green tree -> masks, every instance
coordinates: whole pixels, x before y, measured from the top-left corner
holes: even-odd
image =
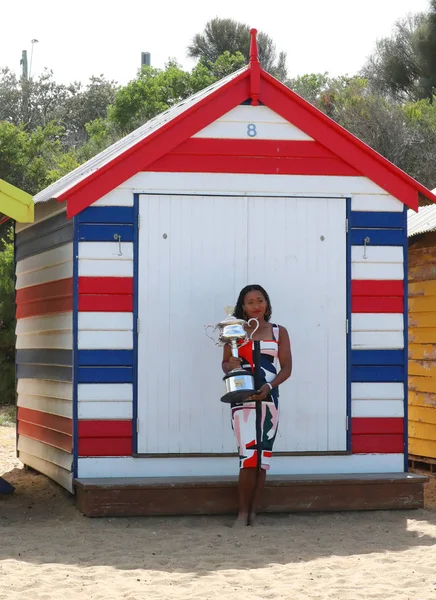
[[[214,18],[206,23],[204,31],[195,35],[188,47],[188,57],[200,59],[208,68],[214,63],[226,52],[233,55],[240,52],[248,63],[249,58],[250,34],[250,27],[246,24],[229,19]],[[277,53],[276,46],[271,37],[263,32],[258,32],[258,38],[259,59],[263,68],[274,76],[283,81],[287,79],[286,53],[282,52]]]
[[[54,122],[64,128],[63,144],[67,147],[76,147],[86,141],[86,124],[94,119],[106,117],[107,107],[114,99],[117,88],[115,82],[107,80],[102,76],[90,78],[89,83],[85,86],[80,83],[75,82],[67,86],[55,82],[53,72],[46,70],[36,79],[24,80],[7,68],[2,68],[0,72],[0,122],[4,121],[23,127],[25,131],[33,131],[39,127],[45,127],[49,122]]]
[[[363,76],[367,78],[373,91],[397,101],[414,101],[427,98],[432,102],[436,87],[436,0],[431,0],[428,13],[418,13],[397,21],[391,36],[378,40],[375,50],[368,60],[362,71]]]
[[[89,140],[91,146],[101,147],[101,141],[108,141],[126,134],[183,100],[205,88],[244,65],[244,59],[240,53],[233,55],[227,51],[214,62],[207,66],[202,60],[190,72],[185,70],[174,60],[169,61],[163,70],[145,66],[138,73],[137,77],[116,92],[114,102],[108,107],[108,116],[106,123],[102,120],[94,122],[88,129],[88,134],[92,131],[93,137]]]
[[[30,132],[26,131],[23,125],[18,126],[7,122],[0,122],[0,178],[5,180],[31,194],[35,194],[77,166],[78,162],[74,149],[66,151],[63,142],[65,131],[61,126],[49,123],[44,127],[39,126],[35,130]]]

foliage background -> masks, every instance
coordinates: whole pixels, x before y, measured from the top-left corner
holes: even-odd
[[[204,30],[194,36],[187,48],[188,55],[198,60],[192,71],[184,71],[175,59],[170,59],[163,69],[143,67],[132,81],[122,87],[100,75],[92,77],[87,83],[73,82],[69,85],[58,84],[52,71],[46,70],[36,78],[26,79],[18,76],[7,67],[0,68],[0,177],[33,195],[159,113],[242,67],[248,62],[250,37],[248,25],[229,19],[215,18],[206,24]],[[397,23],[390,36],[377,42],[374,51],[359,73],[332,78],[326,73],[314,73],[290,79],[287,74],[287,54],[278,50],[272,38],[263,31],[258,34],[260,60],[263,67],[285,84],[405,171],[431,189],[436,186],[436,102],[436,0],[429,0],[429,11],[409,16]],[[14,278],[12,229],[8,223],[0,226],[0,405],[14,401]]]

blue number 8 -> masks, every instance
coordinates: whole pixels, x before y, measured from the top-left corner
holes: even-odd
[[[250,137],[255,137],[257,136],[257,132],[256,125],[254,124],[248,124],[247,127],[247,135]]]

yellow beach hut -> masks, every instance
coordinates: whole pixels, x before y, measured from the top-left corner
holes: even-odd
[[[0,180],[0,222],[10,219],[23,223],[29,223],[34,221],[34,209],[33,198],[31,195],[1,179]]]
[[[409,386],[408,419],[409,459],[410,466],[436,473],[436,205],[421,206],[418,212],[408,211],[408,235],[409,241],[408,264],[409,299]]]

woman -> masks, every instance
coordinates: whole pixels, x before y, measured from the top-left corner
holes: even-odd
[[[272,309],[268,293],[259,285],[248,285],[240,292],[234,313],[236,317],[247,321],[252,318],[258,319],[259,326],[253,337],[253,341],[239,348],[239,358],[232,357],[230,346],[225,345],[222,367],[226,375],[231,369],[242,368],[254,373],[257,392],[250,397],[250,402],[232,404],[232,425],[238,444],[240,463],[239,486],[239,513],[235,526],[245,526],[254,524],[256,506],[263,488],[271,457],[278,424],[278,386],[290,377],[292,369],[292,360],[289,336],[287,330],[283,327],[270,323]],[[257,451],[257,439],[261,439],[261,453]],[[277,373],[277,362],[281,364]],[[251,334],[254,327],[247,332]]]

